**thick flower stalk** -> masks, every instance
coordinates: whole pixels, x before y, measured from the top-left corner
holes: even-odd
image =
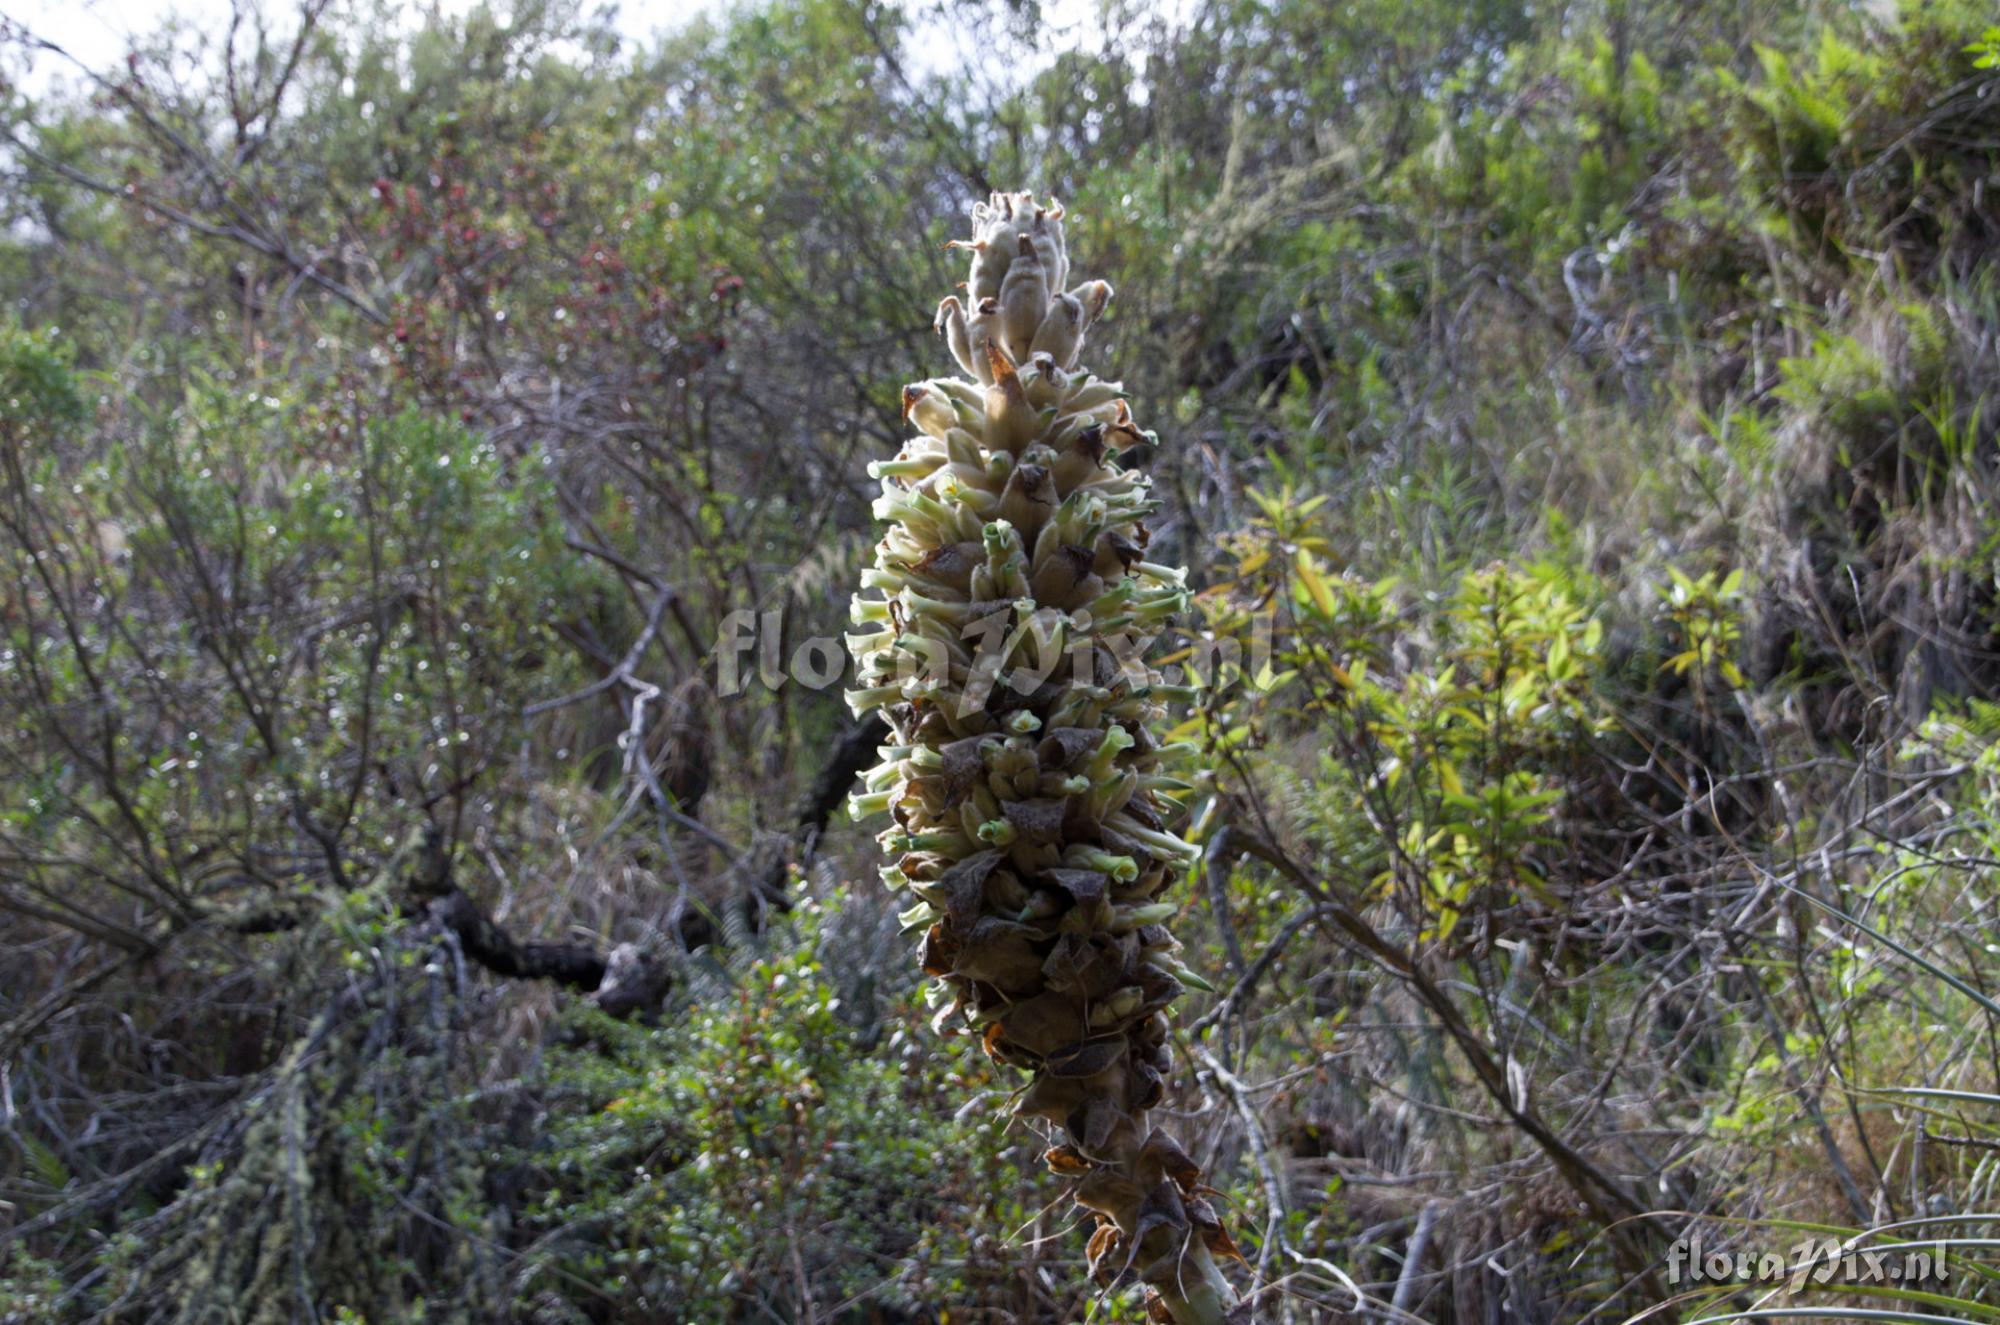
[[[890,525],[851,605],[859,686],[847,696],[857,713],[880,708],[894,735],[852,806],[858,817],[887,811],[885,881],[916,896],[905,929],[919,934],[942,1030],[958,1025],[978,1033],[990,1058],[1034,1074],[1014,1111],[1051,1134],[1045,1160],[1097,1219],[1088,1259],[1107,1283],[1130,1271],[1151,1288],[1154,1315],[1184,1322],[1221,1322],[1235,1299],[1214,1258],[1236,1254],[1186,1153],[1148,1121],[1170,1071],[1169,1008],[1185,984],[1196,984],[1165,925],[1178,908],[1162,897],[1196,853],[1172,828],[1188,785],[1162,773],[1154,731],[1174,693],[1144,661],[1149,646],[1187,598],[1182,571],[1147,560],[1149,481],[1116,463],[1121,452],[1157,439],[1136,429],[1120,387],[1077,367],[1085,335],[1112,295],[1102,280],[1071,288],[1060,208],[1014,193],[975,207],[967,299],[945,298],[936,322],[965,376],[907,386],[903,412],[918,432],[894,459],[870,467],[884,488],[874,512]]]

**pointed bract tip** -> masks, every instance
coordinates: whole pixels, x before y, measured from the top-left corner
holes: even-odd
[[[1013,360],[1000,345],[997,341],[989,340],[986,344],[989,364],[997,381],[1005,381],[1014,379],[1016,375],[1016,366]]]

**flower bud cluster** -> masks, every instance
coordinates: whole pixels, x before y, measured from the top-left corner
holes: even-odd
[[[1158,439],[1137,429],[1120,387],[1077,367],[1085,337],[1112,297],[1102,280],[1071,287],[1061,208],[1014,193],[975,207],[967,300],[945,299],[936,324],[966,377],[937,378],[904,389],[903,412],[917,432],[893,459],[870,466],[883,487],[874,512],[888,527],[851,607],[859,681],[848,697],[855,711],[882,710],[894,736],[850,808],[894,819],[882,835],[885,881],[913,897],[903,922],[921,941],[941,1028],[973,1031],[993,1060],[1034,1073],[1015,1111],[1059,1131],[1045,1158],[1099,1221],[1089,1249],[1093,1269],[1108,1276],[1131,1269],[1156,1290],[1158,1308],[1180,1319],[1215,1319],[1229,1292],[1209,1253],[1235,1253],[1185,1153],[1147,1122],[1171,1071],[1169,1006],[1194,977],[1165,925],[1178,908],[1162,898],[1196,853],[1173,829],[1187,785],[1165,774],[1154,735],[1171,692],[1143,658],[1167,621],[1188,602],[1183,573],[1147,559],[1147,517],[1156,510],[1145,475],[1119,466],[1120,455]]]

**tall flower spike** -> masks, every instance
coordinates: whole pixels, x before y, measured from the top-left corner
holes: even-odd
[[[1014,1112],[1050,1133],[1046,1161],[1097,1223],[1087,1251],[1093,1272],[1108,1283],[1130,1273],[1147,1285],[1155,1318],[1211,1325],[1227,1320],[1236,1299],[1216,1260],[1237,1255],[1186,1152],[1149,1121],[1171,1070],[1168,1010],[1191,976],[1165,924],[1178,907],[1161,900],[1195,853],[1171,828],[1180,814],[1152,732],[1164,715],[1158,674],[1142,660],[1167,619],[1186,604],[1181,573],[1145,561],[1149,481],[1116,468],[1116,447],[1142,441],[1119,388],[1076,367],[1084,336],[1112,295],[1102,280],[1062,291],[1070,267],[1059,210],[1024,194],[997,194],[975,207],[967,306],[946,298],[937,322],[958,365],[977,380],[939,379],[905,388],[905,414],[920,431],[894,460],[870,467],[884,487],[875,511],[890,523],[851,615],[887,628],[864,637],[854,709],[881,709],[895,735],[851,805],[857,815],[888,812],[883,879],[916,895],[903,918],[932,977],[938,1027],[976,1032],[992,1060],[1033,1074]]]

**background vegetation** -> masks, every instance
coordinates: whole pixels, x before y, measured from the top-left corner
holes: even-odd
[[[1136,1320],[1134,1297],[1091,1287],[1001,1072],[929,1031],[913,959],[841,798],[874,737],[849,728],[835,688],[716,693],[716,631],[732,609],[782,613],[782,648],[832,632],[871,542],[867,465],[900,443],[899,386],[948,366],[928,326],[970,198],[1021,184],[1064,200],[1081,269],[1120,292],[1092,351],[1161,436],[1156,557],[1190,563],[1203,596],[1191,640],[1275,621],[1270,670],[1200,695],[1182,727],[1203,852],[1178,929],[1218,993],[1185,1002],[1174,1130],[1224,1193],[1261,1319],[1555,1322],[1807,1309],[2000,1319],[1985,1253],[1999,1176],[2000,462],[2000,31],[1980,6],[1731,0],[1205,0],[1078,12],[1029,0],[781,0],[702,17],[644,47],[565,0],[427,18],[339,0],[164,33],[105,70],[66,66],[57,33],[5,30],[5,68],[58,68],[0,109],[0,1321],[161,1323]],[[1667,1242],[1788,1249],[1809,1229],[1957,1239],[1949,1278],[1861,1293],[1668,1286]]]

